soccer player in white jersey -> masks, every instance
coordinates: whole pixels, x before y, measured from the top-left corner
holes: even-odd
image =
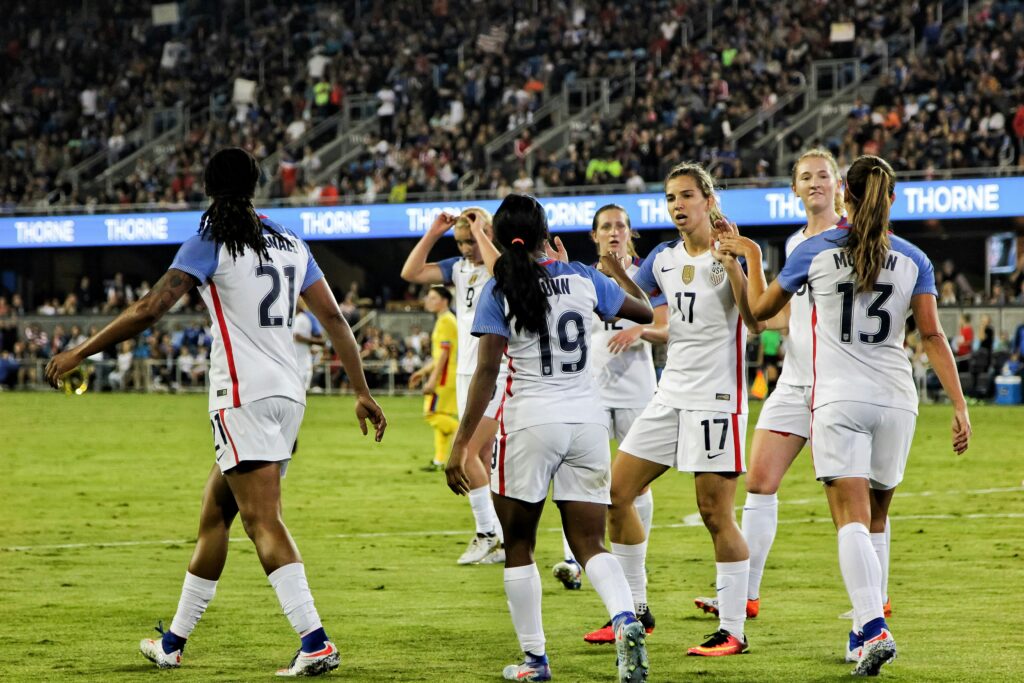
[[[307,308],[305,303],[300,298],[293,325],[293,335],[294,345],[301,381],[306,391],[310,390],[313,371],[313,365],[314,347],[323,345],[319,322],[315,320]]]
[[[782,479],[808,439],[811,415],[811,304],[806,288],[800,288],[786,307],[768,323],[769,327],[788,328],[788,349],[780,378],[775,389],[764,404],[755,429],[746,481],[747,495],[743,510],[742,528],[750,553],[750,574],[747,593],[747,618],[755,618],[759,611],[760,587],[766,561],[776,534],[778,515],[778,492]],[[791,188],[804,205],[808,223],[788,238],[785,247],[787,257],[805,240],[846,222],[843,217],[842,180],[838,166],[830,151],[815,147],[802,154],[793,166]],[[887,520],[881,520],[882,530],[872,529],[871,539],[882,567],[885,616],[890,614],[887,592],[889,545],[889,526]],[[699,609],[718,615],[717,597],[699,597],[694,601]]]
[[[161,668],[178,668],[187,639],[212,599],[227,557],[230,526],[238,514],[256,548],[258,557],[290,623],[301,638],[301,645],[289,666],[276,672],[285,677],[323,674],[339,665],[339,651],[326,635],[313,602],[300,554],[281,517],[280,482],[304,413],[305,398],[291,337],[297,299],[300,295],[325,326],[356,392],[356,416],[365,435],[367,418],[376,426],[376,441],[382,440],[387,420],[367,388],[354,337],[307,245],[295,234],[257,214],[250,203],[260,174],[256,160],[240,147],[218,150],[205,169],[205,189],[213,201],[201,220],[199,234],[184,242],[168,271],[147,294],[86,342],[52,358],[45,372],[52,386],[90,354],[131,337],[152,326],[195,285],[216,321],[211,356],[209,407],[216,459],[204,491],[197,542],[188,568],[175,617],[160,639],[142,639],[140,652]]]
[[[667,208],[681,239],[661,244],[644,260],[633,280],[652,296],[652,304],[669,306],[668,359],[654,398],[634,423],[618,450],[613,467],[610,519],[612,549],[628,578],[638,613],[646,607],[646,568],[647,538],[633,503],[639,492],[670,468],[694,473],[698,507],[715,547],[720,628],[704,643],[687,650],[690,655],[715,656],[739,654],[748,648],[744,633],[746,588],[749,563],[746,543],[735,520],[733,505],[738,475],[745,470],[744,452],[747,412],[744,351],[747,326],[760,331],[747,306],[745,274],[734,257],[715,251],[712,225],[721,218],[710,175],[697,163],[683,163],[670,170],[665,186]]]
[[[905,320],[911,311],[932,366],[953,404],[952,445],[958,455],[967,450],[972,429],[952,352],[938,320],[933,266],[921,249],[889,232],[890,206],[895,197],[895,175],[888,163],[874,155],[863,155],[848,170],[844,199],[849,212],[849,226],[839,226],[809,239],[794,250],[775,282],[766,284],[756,243],[735,235],[723,235],[720,249],[747,257],[750,270],[748,294],[754,314],[763,321],[778,313],[798,290],[806,286],[812,298],[812,406],[811,441],[816,477],[823,482],[838,537],[840,567],[854,610],[853,646],[862,650],[854,675],[876,675],[882,665],[896,656],[896,646],[883,614],[881,567],[869,535],[870,526],[885,518],[895,489],[903,477],[915,428],[918,400],[910,362],[904,351]]]
[[[607,321],[595,318],[591,330],[593,352],[591,367],[599,388],[602,404],[608,420],[609,436],[618,444],[624,439],[631,425],[653,396],[657,383],[650,342],[666,343],[668,328],[667,306],[660,306],[654,309],[654,322],[650,325],[640,325],[627,320]],[[610,255],[618,259],[628,275],[633,276],[638,270],[640,261],[633,246],[633,233],[628,215],[622,205],[608,204],[598,209],[594,216],[591,234],[599,256]],[[554,566],[553,573],[569,589],[579,588],[581,584],[581,569],[573,556],[563,533],[565,559]],[[653,512],[653,495],[647,487],[636,500],[635,504],[646,534],[649,534]],[[614,643],[614,632],[610,622],[603,627],[585,636],[587,642],[598,644]],[[647,609],[637,614],[648,634],[654,631],[655,621],[652,613]],[[603,267],[599,260],[596,266],[601,271]]]
[[[492,217],[481,207],[469,207],[456,217],[441,212],[408,256],[401,273],[404,280],[415,283],[454,285],[458,328],[458,355],[456,367],[456,387],[457,409],[460,416],[464,415],[470,380],[476,367],[478,339],[470,333],[480,293],[492,275],[484,263],[480,245],[474,233],[490,238]],[[471,446],[478,459],[466,464],[472,487],[468,497],[477,530],[464,552],[457,560],[457,564],[491,564],[504,562],[504,552],[501,542],[501,530],[495,514],[488,483],[498,424],[496,417],[501,401],[500,387],[504,382],[504,371],[496,382],[491,400],[478,429],[474,432]],[[453,228],[454,238],[461,255],[436,262],[427,262],[430,251],[449,228]]]
[[[537,527],[550,486],[573,551],[605,605],[616,628],[619,681],[644,681],[648,672],[644,627],[635,617],[629,587],[617,560],[603,548],[606,508],[609,501],[609,446],[605,416],[598,400],[597,386],[588,366],[592,346],[590,332],[593,316],[622,317],[643,323],[650,322],[653,314],[642,292],[629,279],[616,259],[606,256],[604,265],[626,291],[592,267],[545,257],[548,233],[544,209],[533,197],[513,193],[504,199],[494,219],[494,233],[504,253],[494,265],[494,276],[481,293],[472,332],[480,338],[477,367],[472,379],[466,412],[454,442],[446,473],[449,487],[459,495],[472,490],[464,464],[475,458],[469,443],[489,402],[506,346],[509,370],[499,417],[500,440],[491,482],[495,505],[505,535],[506,553],[504,581],[511,617],[525,660],[503,669],[505,680],[546,681],[551,679],[541,615],[541,580],[533,557]]]

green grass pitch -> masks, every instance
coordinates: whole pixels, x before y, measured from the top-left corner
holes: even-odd
[[[170,624],[194,537],[202,484],[213,461],[205,396],[6,394],[0,395],[3,430],[0,487],[0,680],[261,681],[288,662],[297,643],[239,523],[218,595],[190,640],[180,671],[158,671],[136,651],[159,618]],[[429,457],[430,433],[419,417],[421,401],[415,397],[383,400],[391,425],[382,445],[358,435],[350,398],[313,397],[284,487],[284,514],[303,554],[319,613],[344,659],[335,679],[353,681],[498,681],[502,667],[520,657],[504,598],[501,568],[455,566],[472,528],[467,501],[450,495],[441,476],[418,471]],[[893,681],[1021,681],[1024,653],[1018,645],[1024,623],[1024,408],[972,407],[975,438],[967,455],[958,459],[949,449],[949,408],[923,407],[907,477],[893,503],[892,624],[900,655],[881,675]],[[696,512],[691,476],[670,472],[655,484],[655,525],[649,553],[650,601],[659,626],[649,640],[652,681],[824,681],[845,679],[852,665],[841,663],[848,624],[836,618],[849,607],[837,564],[834,530],[805,450],[782,486],[779,531],[763,582],[761,616],[748,623],[749,655],[709,660],[685,657],[685,649],[716,629],[716,621],[694,609],[692,599],[711,590],[715,572],[708,532],[683,520]],[[613,648],[584,644],[582,634],[607,620],[593,588],[568,593],[548,573],[562,551],[555,508],[548,505],[536,554],[544,582],[544,618],[555,681],[614,681]]]

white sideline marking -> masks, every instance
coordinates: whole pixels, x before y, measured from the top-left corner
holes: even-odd
[[[0,547],[0,552],[22,552],[26,551],[171,545],[179,544],[188,545],[195,543],[194,539],[166,539],[162,540],[51,544]],[[335,534],[319,537],[333,539],[355,539],[471,535],[473,530],[444,530],[348,533]],[[975,513],[971,514],[927,514],[892,516],[894,521],[909,520],[1002,519],[1024,519],[1024,513]],[[901,497],[952,494],[986,494],[1024,491],[1023,487],[1018,487],[932,492],[928,491],[901,493]],[[686,528],[704,526],[698,512],[685,516],[682,523],[652,525],[654,529]],[[810,517],[801,519],[779,520],[779,524],[832,523],[831,517]],[[824,500],[820,497],[803,501],[785,501],[789,504],[806,504]],[[561,527],[538,529],[547,533],[561,532]],[[228,539],[232,542],[249,542],[246,536]]]

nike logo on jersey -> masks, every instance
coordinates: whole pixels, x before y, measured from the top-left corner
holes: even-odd
[[[675,269],[675,267],[671,268],[667,268],[663,267],[661,268],[661,272],[667,272],[671,271]]]
[[[719,456],[724,455],[724,452],[720,452],[713,455],[711,454],[707,455],[708,459],[713,459]]]

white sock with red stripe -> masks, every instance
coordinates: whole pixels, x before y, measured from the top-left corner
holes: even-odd
[[[645,567],[645,561],[647,549],[647,540],[640,544],[631,545],[611,543],[612,553],[622,569],[631,593],[635,610],[638,614],[642,611],[640,607],[646,607],[647,601],[647,579]]]
[[[188,638],[215,595],[217,581],[204,579],[186,571],[178,606],[170,627],[171,632],[182,639]]]
[[[652,522],[654,505],[652,492],[649,488],[646,492],[636,497],[634,501],[634,505],[639,516],[645,532],[645,537],[649,539]]]
[[[526,653],[541,656],[545,654],[545,638],[542,621],[542,589],[540,576],[536,564],[504,569],[504,586],[511,617],[521,648]]]
[[[491,501],[489,486],[484,486],[471,490],[468,495],[469,501],[476,525],[476,533],[485,535],[494,533],[494,513]]]
[[[615,557],[611,553],[605,552],[592,556],[585,566],[587,577],[601,598],[611,618],[623,613],[635,613],[634,599],[621,566]]]
[[[777,494],[764,494],[748,493],[743,507],[742,524],[742,531],[748,546],[750,557],[750,567],[747,591],[747,599],[758,599],[760,587],[766,561],[776,535],[778,519],[778,503]]]
[[[881,581],[881,571],[877,556],[872,545],[867,527],[859,523],[850,523],[843,526],[838,532],[839,563],[844,580],[854,611],[854,626],[861,626],[876,618],[882,618]]]
[[[746,616],[747,582],[750,568],[749,559],[740,561],[728,562],[716,562],[716,585],[720,622],[720,628],[742,640],[744,635],[744,627]]]
[[[282,608],[292,627],[300,637],[319,629],[322,625],[316,609],[314,603],[302,563],[297,562],[282,566],[267,576],[276,593]]]

